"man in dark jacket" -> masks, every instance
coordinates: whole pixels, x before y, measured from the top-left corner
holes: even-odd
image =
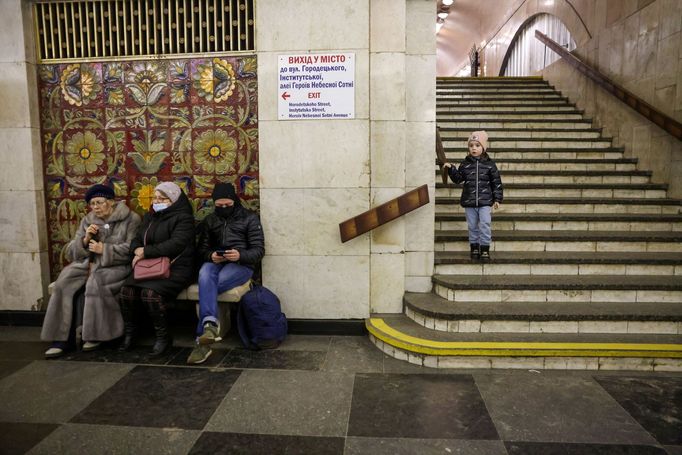
[[[228,183],[217,183],[211,196],[215,206],[214,212],[208,215],[200,224],[197,250],[202,264],[199,274],[199,321],[197,331],[198,336],[196,346],[186,362],[193,364],[203,363],[211,354],[210,344],[220,340],[217,295],[245,283],[250,279],[264,254],[264,236],[259,217],[256,213],[242,207],[233,185]]]

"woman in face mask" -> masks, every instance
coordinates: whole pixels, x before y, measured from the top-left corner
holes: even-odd
[[[144,217],[137,233],[130,246],[131,255],[131,263],[134,268],[138,261],[147,258],[169,257],[171,261],[170,277],[166,279],[136,280],[133,274],[129,277],[121,291],[120,298],[121,310],[124,322],[124,339],[119,350],[129,350],[132,346],[136,329],[136,320],[135,315],[140,307],[149,312],[155,329],[156,339],[151,355],[161,355],[172,346],[172,338],[168,329],[167,318],[167,302],[175,299],[180,292],[190,284],[194,273],[195,228],[193,211],[189,200],[179,186],[171,182],[163,182],[156,186],[150,210]]]

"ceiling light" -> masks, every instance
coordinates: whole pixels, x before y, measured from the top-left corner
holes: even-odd
[[[454,0],[442,0],[442,4],[445,6],[449,6],[452,5],[452,4]]]
[[[441,12],[437,14],[438,17],[444,20],[448,15],[448,13],[446,12]]]

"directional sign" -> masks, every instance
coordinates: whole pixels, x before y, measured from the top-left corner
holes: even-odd
[[[355,81],[354,77],[355,59],[355,53],[329,53],[325,54],[279,55],[278,88],[278,116],[279,120],[334,119],[354,119]]]

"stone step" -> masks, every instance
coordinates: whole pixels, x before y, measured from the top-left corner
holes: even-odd
[[[533,118],[514,120],[501,120],[492,118],[474,119],[463,118],[448,120],[439,119],[438,125],[441,130],[452,128],[459,128],[470,131],[483,129],[486,130],[494,128],[526,128],[530,129],[549,128],[563,129],[565,130],[590,128],[592,125],[592,121],[588,119],[550,120],[539,118]]]
[[[550,113],[564,113],[562,112],[573,113],[578,112],[575,106],[566,104],[531,103],[520,105],[501,105],[493,104],[489,105],[483,104],[458,105],[449,107],[437,106],[436,114],[455,114],[468,115],[469,113],[484,112],[496,113],[497,112],[527,112]]]
[[[534,197],[607,198],[663,198],[667,196],[666,185],[654,184],[555,184],[532,184],[504,183],[504,196],[513,198]],[[446,187],[437,187],[436,197],[460,197],[462,190],[462,186],[453,184]]]
[[[436,88],[453,88],[462,87],[474,89],[482,88],[484,89],[490,87],[522,87],[541,88],[550,86],[548,81],[542,80],[528,80],[506,81],[501,80],[495,81],[487,81],[483,83],[479,81],[444,81],[436,80]]]
[[[491,152],[495,152],[499,149],[593,149],[613,148],[612,138],[604,138],[600,137],[592,138],[551,137],[544,137],[540,136],[523,138],[519,137],[489,137],[488,146]],[[449,137],[441,138],[444,146],[448,152],[457,152],[462,151],[466,153],[468,150],[467,142],[469,136],[465,137]],[[618,147],[616,149],[624,150]]]
[[[560,175],[558,173],[563,171],[554,171],[558,174],[550,175],[545,171],[535,171],[544,173],[542,175],[527,173],[522,171],[507,171],[504,176],[504,184],[519,183],[547,183],[551,184],[556,183],[560,184],[565,183],[620,183],[625,184],[630,183],[634,184],[649,183],[652,177],[646,175],[634,175],[634,171],[613,171],[608,175],[599,175],[599,173],[584,175]],[[519,172],[519,174],[509,175],[510,172]]]
[[[601,130],[593,128],[574,129],[570,130],[555,128],[536,128],[530,129],[508,128],[488,128],[486,130],[491,138],[499,139],[518,140],[523,140],[527,138],[560,138],[564,140],[591,138],[601,138]],[[440,129],[441,140],[466,142],[470,133],[470,128],[455,128],[445,127]]]
[[[624,159],[506,159],[502,158],[495,161],[500,172],[512,170],[533,170],[548,171],[571,170],[591,170],[606,171],[613,170],[632,171],[636,170],[636,160]]]
[[[606,252],[682,252],[682,231],[583,231],[565,230],[561,231],[531,230],[499,230],[492,233],[493,242],[489,249],[493,252],[505,251]],[[436,230],[435,235],[435,251],[469,251],[468,234],[467,230]]]
[[[418,365],[436,368],[497,368],[609,370],[680,371],[682,367],[682,335],[620,334],[582,333],[574,334],[532,333],[455,333],[433,330],[420,325],[404,315],[374,315],[366,320],[366,327],[370,334],[370,340],[381,350],[389,356]]]
[[[669,199],[649,199],[643,198],[637,199],[601,198],[535,198],[525,197],[523,198],[506,198],[497,213],[559,213],[563,214],[576,213],[631,214],[682,214],[682,207],[679,200]],[[460,205],[460,197],[436,197],[437,211],[447,213],[463,213],[464,209]]]
[[[546,101],[551,102],[570,102],[567,98],[561,96],[555,93],[547,93],[538,95],[528,94],[521,95],[509,94],[505,94],[494,96],[487,96],[483,95],[477,96],[469,96],[465,94],[451,95],[442,95],[438,97],[437,106],[462,103],[465,104],[475,103],[488,104],[508,104]]]
[[[658,231],[663,232],[682,231],[682,217],[678,215],[598,214],[567,214],[547,213],[543,214],[535,213],[524,214],[514,213],[506,213],[498,211],[493,216],[492,227],[493,231],[529,230],[564,231],[568,230],[583,231],[606,231],[610,230],[625,231]],[[435,230],[466,230],[467,226],[464,213],[454,213],[436,212],[435,219]]]
[[[407,317],[427,328],[445,332],[478,333],[617,333],[682,335],[682,305],[678,303],[643,302],[636,305],[619,302],[593,302],[588,304],[577,302],[452,302],[432,293],[428,294],[406,293],[403,300]]]
[[[446,275],[609,275],[658,275],[663,276],[682,275],[682,253],[653,253],[583,252],[561,251],[557,252],[545,251],[496,251],[492,262],[483,262],[471,260],[468,251],[454,252],[435,252],[435,273]]]
[[[547,85],[535,87],[531,86],[524,86],[520,85],[515,87],[500,86],[480,87],[436,87],[436,96],[438,100],[442,96],[453,95],[486,96],[498,96],[502,94],[512,94],[517,95],[526,93],[535,95],[542,94],[562,95],[552,87]]]
[[[489,156],[495,160],[503,159],[510,160],[543,159],[547,160],[556,159],[567,159],[571,160],[580,159],[596,159],[600,160],[604,159],[613,160],[624,159],[624,152],[610,147],[589,149],[582,148],[576,149],[569,148],[559,149],[539,148],[503,149],[494,148],[489,150]],[[448,162],[459,163],[466,156],[467,152],[463,151],[450,151],[453,149],[446,149],[446,158]]]
[[[463,118],[472,119],[493,119],[497,121],[508,120],[519,120],[534,121],[535,119],[548,120],[583,120],[582,112],[578,111],[572,113],[566,112],[545,112],[523,111],[501,111],[499,112],[471,112],[464,114],[442,113],[436,112],[438,124],[448,121],[457,121]]]
[[[472,276],[450,275],[433,275],[434,293],[450,301],[462,302],[627,302],[634,305],[641,302],[663,302],[682,303],[682,276],[662,276],[640,275],[619,276],[607,275],[581,275],[577,276],[555,275],[486,275]]]
[[[539,83],[549,83],[540,76],[515,76],[511,77],[503,76],[471,77],[467,76],[466,77],[458,76],[440,76],[436,78],[437,83],[462,83],[466,84],[470,83],[475,84],[498,83],[514,84],[522,82]]]

